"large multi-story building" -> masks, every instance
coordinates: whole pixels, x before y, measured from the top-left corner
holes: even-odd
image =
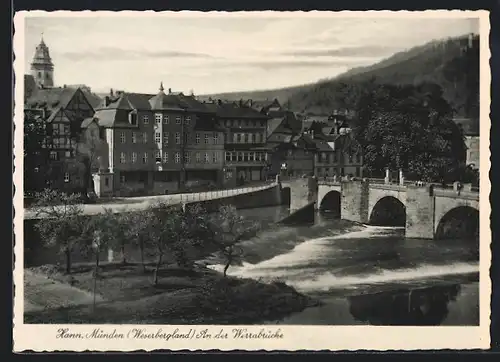
[[[125,194],[174,192],[182,188],[191,181],[209,181],[215,184],[221,184],[224,152],[224,134],[217,127],[215,113],[190,96],[181,93],[165,92],[162,85],[157,95],[121,92],[105,97],[103,104],[95,111],[99,126],[105,128],[105,135],[109,151],[108,158],[109,174],[104,177],[113,177],[113,193]]]
[[[225,184],[232,185],[249,181],[257,181],[266,179],[267,159],[267,148],[265,147],[267,135],[267,116],[247,106],[241,102],[226,102],[219,100],[213,102],[205,103],[205,106],[212,110],[215,114],[217,118],[219,128],[223,130],[225,138],[224,149],[225,153],[224,158]]]

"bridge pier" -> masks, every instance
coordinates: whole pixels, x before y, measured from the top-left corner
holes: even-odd
[[[416,186],[408,186],[406,189],[406,231],[405,235],[409,238],[413,238],[434,239],[434,217],[435,199],[433,195],[433,187],[431,186],[422,187]]]
[[[369,180],[363,180],[361,181],[348,181],[342,182],[341,209],[341,218],[361,223],[368,223],[369,219],[368,211],[369,189]]]

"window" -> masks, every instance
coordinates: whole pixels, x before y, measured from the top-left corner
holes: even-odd
[[[169,117],[168,115],[164,115],[163,118],[163,124],[169,124]]]
[[[163,132],[163,142],[164,144],[168,144],[169,140],[169,133],[167,132]]]
[[[249,142],[252,143],[254,142],[254,135],[253,134],[249,134]]]
[[[123,184],[126,182],[125,175],[120,175],[120,183]]]
[[[218,144],[218,139],[219,139],[218,135],[219,137],[218,133],[215,132],[213,136],[213,138],[214,144]]]
[[[163,163],[168,163],[169,159],[168,157],[168,155],[169,157],[168,152],[164,152],[163,155]]]
[[[209,163],[209,154],[207,153],[205,153],[204,158],[205,163]]]
[[[358,152],[356,155],[356,163],[360,163],[361,161],[361,156]]]
[[[137,154],[136,152],[132,152],[132,157],[131,159],[132,163],[136,163],[137,161]]]
[[[243,162],[243,154],[242,152],[238,152],[237,155],[237,161],[241,162],[242,160]]]
[[[196,144],[199,144],[200,142],[200,134],[198,133],[196,133],[195,140]]]
[[[253,161],[257,161],[257,155],[254,151],[253,154]]]
[[[208,134],[205,134],[204,139],[204,143],[207,144],[209,143],[209,138]]]
[[[155,116],[155,123],[158,125],[160,125],[162,121],[162,116],[164,116],[160,113],[156,113]]]
[[[148,137],[147,132],[144,132],[143,135],[143,143],[147,143],[148,141]]]
[[[180,154],[181,153],[177,152],[175,154],[175,163],[180,163]]]
[[[107,177],[105,177],[105,186],[108,187],[109,185],[109,178]]]
[[[189,152],[185,152],[184,155],[184,163],[190,163],[191,159],[190,161],[190,154]]]
[[[360,177],[360,167],[356,167],[356,175],[355,173],[356,177]]]
[[[155,142],[156,144],[160,144],[161,142],[161,133],[159,132],[155,132]]]
[[[218,159],[217,152],[214,152],[213,154],[212,161],[213,163],[217,163],[218,161]]]
[[[146,151],[143,155],[142,162],[143,160],[143,164],[147,164],[148,162],[148,154]]]
[[[126,139],[125,134],[124,132],[121,132],[120,137],[120,141],[121,143],[125,143]]]
[[[244,153],[244,161],[246,162],[250,161],[249,153],[245,152]]]
[[[67,171],[64,175],[64,182],[66,182],[66,183],[70,181],[70,175]]]
[[[196,162],[199,163],[201,162],[201,156],[200,152],[196,152]]]
[[[42,76],[42,74],[39,70],[38,74],[38,78],[41,78]]]
[[[176,124],[181,124],[181,118],[182,117],[178,116],[176,118]]]
[[[149,123],[149,119],[148,115],[143,115],[142,120],[143,120],[143,124],[145,125],[148,125]]]
[[[240,143],[241,141],[241,134],[237,133],[239,134],[236,134],[236,143]]]
[[[225,125],[226,123],[226,127],[230,127],[231,125],[231,120],[226,120]]]
[[[185,123],[187,125],[189,125],[191,121],[191,117],[190,116],[186,116],[184,124]]]
[[[156,151],[155,154],[155,162],[161,162],[162,158],[161,155],[161,151]]]
[[[238,141],[238,134],[234,133],[233,136],[233,143],[237,143]]]
[[[181,133],[177,132],[175,134],[175,140],[176,144],[180,144],[180,134]]]
[[[70,158],[71,156],[71,151],[65,151],[65,156],[66,158]]]
[[[129,120],[131,124],[135,126],[136,124],[137,126],[137,113],[135,113],[134,111],[129,113]]]
[[[137,141],[137,139],[136,132],[132,132],[132,143],[136,143]]]
[[[184,144],[187,144],[189,139],[189,133],[187,132],[185,133],[184,134]]]
[[[126,156],[124,152],[121,152],[120,155],[120,163],[122,164],[126,163]]]
[[[58,153],[55,151],[50,151],[50,155],[49,156],[51,160],[57,161],[58,159]]]
[[[225,159],[227,162],[231,161],[232,157],[230,156],[233,155],[229,152],[225,152]]]

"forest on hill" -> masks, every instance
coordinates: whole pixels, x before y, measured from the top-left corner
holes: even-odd
[[[397,53],[388,58],[370,66],[355,68],[334,78],[311,84],[272,90],[249,92],[237,92],[212,95],[213,98],[221,98],[230,100],[245,99],[277,99],[288,108],[295,111],[313,114],[328,114],[342,106],[342,102],[339,98],[339,90],[344,89],[345,85],[360,84],[370,80],[380,84],[405,85],[416,85],[424,83],[435,83],[443,89],[443,95],[455,112],[456,117],[478,118],[479,114],[479,36],[475,35],[471,38],[467,35],[460,37],[438,40]]]

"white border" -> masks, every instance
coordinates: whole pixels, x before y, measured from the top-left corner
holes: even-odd
[[[14,281],[15,285],[14,328],[13,332],[14,350],[54,351],[115,350],[125,351],[162,349],[181,350],[211,349],[228,350],[240,349],[245,350],[373,350],[462,349],[489,348],[490,304],[491,287],[489,270],[491,261],[490,240],[491,240],[489,195],[491,186],[489,178],[490,160],[489,138],[490,128],[489,110],[490,106],[490,86],[489,13],[485,11],[440,11],[433,10],[424,12],[392,11],[338,12],[233,12],[197,12],[187,11],[175,12],[131,11],[115,12],[105,11],[93,12],[89,11],[75,12],[64,11],[48,12],[41,11],[19,12],[15,14],[14,50],[15,54],[14,67],[16,76],[15,97],[14,182],[17,191],[14,196],[15,260]],[[23,320],[23,196],[19,190],[23,190],[23,136],[24,50],[25,17],[96,17],[121,17],[125,16],[144,17],[160,16],[165,17],[277,17],[358,17],[389,18],[399,17],[454,18],[480,18],[480,74],[481,78],[480,99],[480,134],[483,141],[480,145],[480,170],[481,180],[480,211],[480,327],[386,327],[364,326],[280,326],[284,339],[236,339],[230,338],[226,340],[174,339],[167,341],[160,339],[141,340],[133,339],[116,340],[76,339],[57,339],[58,328],[70,328],[72,332],[89,333],[98,326],[84,325],[24,325]],[[229,332],[232,326],[161,326],[163,330],[173,332],[176,328],[185,333],[191,328],[201,329],[208,328],[215,334],[222,328]],[[134,325],[104,325],[99,327],[107,331],[116,330],[126,334]],[[156,332],[160,326],[141,326],[151,332]],[[262,328],[258,326],[244,326],[250,331],[257,332]]]

